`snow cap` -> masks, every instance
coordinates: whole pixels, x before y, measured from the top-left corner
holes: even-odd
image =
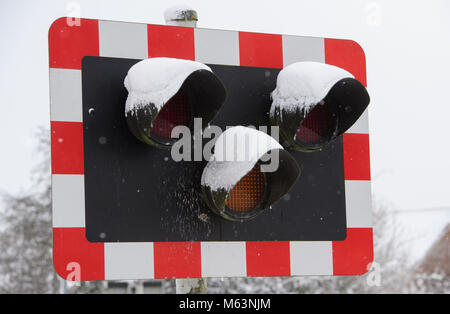
[[[308,112],[317,104],[323,100],[333,86],[339,81],[345,78],[355,78],[352,74],[347,71],[335,66],[317,62],[299,62],[288,65],[278,75],[276,88],[271,95],[273,100],[271,112],[275,111],[275,107],[289,111],[304,110]]]
[[[164,11],[164,15],[165,23],[168,25],[178,25],[180,21],[181,22],[191,22],[195,24],[198,20],[198,16],[196,11],[191,7],[187,5],[176,5],[168,8]],[[195,25],[191,25],[194,26],[195,28]],[[185,25],[188,26],[190,25]]]
[[[172,97],[176,94],[188,76],[198,70],[206,70],[212,72],[210,68],[202,63],[194,61],[171,58],[151,58],[140,61],[131,67],[124,81],[124,84],[129,93],[126,102],[125,114],[137,107],[147,105],[151,103],[159,110]]]
[[[236,126],[228,129],[219,136],[214,147],[214,154],[204,170],[202,177],[202,185],[210,187],[212,191],[224,189],[228,192],[246,175],[251,171],[256,164],[265,154],[274,149],[284,149],[275,139],[263,132],[250,127]]]

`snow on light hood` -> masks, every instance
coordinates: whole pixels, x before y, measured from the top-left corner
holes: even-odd
[[[125,87],[129,93],[126,102],[125,114],[137,107],[152,103],[158,110],[173,96],[176,94],[188,76],[198,70],[206,70],[212,72],[209,67],[199,62],[172,58],[151,58],[140,61],[131,67],[124,81]]]
[[[240,180],[240,179],[250,172],[258,161],[267,153],[271,150],[276,149],[283,149],[281,145],[273,138],[265,133],[252,128],[240,126],[236,126],[228,129],[219,136],[214,146],[214,153],[203,172],[201,180],[202,185],[207,186],[213,191],[224,189],[229,193]]]
[[[278,73],[276,89],[271,94],[273,101],[271,109],[272,114],[277,106],[278,107],[287,111],[305,110],[305,112],[309,112],[313,107],[324,99],[332,87],[339,81],[345,78],[355,78],[352,74],[336,66],[315,62],[298,62],[289,65]]]

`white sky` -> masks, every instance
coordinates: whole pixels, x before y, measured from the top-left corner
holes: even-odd
[[[368,84],[372,100],[370,107],[371,155],[374,196],[400,209],[450,206],[449,180],[450,176],[450,149],[447,136],[450,120],[450,101],[447,97],[450,67],[450,4],[449,0],[419,1],[390,0],[376,1],[348,0],[340,1],[330,0],[300,1],[233,0],[223,1],[200,0],[182,1],[196,8],[199,14],[199,27],[285,34],[346,38],[358,41],[366,51]],[[29,185],[29,173],[34,161],[33,149],[35,144],[32,134],[36,126],[49,124],[48,55],[47,32],[52,21],[61,16],[70,15],[67,5],[72,1],[51,0],[9,1],[1,0],[0,5],[0,45],[1,49],[0,72],[1,115],[0,120],[0,189],[12,192],[26,191]],[[90,0],[74,2],[80,4],[82,17],[146,23],[164,24],[163,10],[180,1],[137,1]]]

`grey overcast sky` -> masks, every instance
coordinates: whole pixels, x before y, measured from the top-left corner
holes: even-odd
[[[447,134],[450,123],[450,101],[448,97],[450,64],[450,0],[419,1],[415,0],[400,0],[364,1],[360,0],[270,1],[262,0],[252,1],[232,0],[222,1],[200,0],[186,0],[181,2],[194,7],[199,13],[199,27],[297,35],[319,36],[352,39],[360,43],[366,52],[368,85],[372,100],[370,107],[370,132],[371,158],[374,196],[400,209],[450,206],[449,180],[450,176],[450,148]],[[1,151],[0,158],[0,189],[15,193],[24,192],[29,188],[29,172],[35,161],[33,130],[38,126],[49,126],[48,54],[47,34],[49,26],[57,17],[70,15],[70,2],[79,4],[82,17],[134,22],[163,24],[163,9],[181,1],[97,0],[78,1],[44,0],[0,0],[0,36],[1,58],[0,93],[1,97],[0,132]]]

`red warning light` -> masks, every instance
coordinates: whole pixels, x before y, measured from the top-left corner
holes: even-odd
[[[316,144],[321,143],[324,141],[328,141],[332,136],[335,130],[335,124],[332,112],[329,109],[326,105],[318,104],[320,105],[315,106],[302,122],[297,132],[296,138],[301,142],[307,144]]]
[[[161,138],[170,139],[172,130],[177,126],[185,126],[189,127],[192,121],[192,110],[190,105],[188,99],[182,91],[173,96],[163,107],[153,122],[152,130],[152,134]]]

